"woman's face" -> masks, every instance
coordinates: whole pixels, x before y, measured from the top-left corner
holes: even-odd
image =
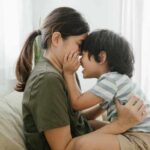
[[[62,42],[60,53],[60,58],[62,63],[64,58],[65,55],[70,53],[70,51],[75,52],[80,52],[80,46],[83,40],[86,38],[87,34],[86,32],[85,34],[74,36],[70,36],[66,39],[63,39]]]

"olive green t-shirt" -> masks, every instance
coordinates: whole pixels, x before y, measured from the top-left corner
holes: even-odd
[[[43,133],[43,131],[50,129],[66,126],[70,124],[72,137],[74,137],[88,133],[92,131],[92,129],[89,125],[86,119],[80,113],[73,110],[70,104],[70,102],[67,91],[64,79],[61,73],[59,73],[49,61],[45,58],[41,58],[41,59],[37,64],[33,70],[27,82],[24,93],[23,102],[23,115],[24,129],[24,133],[26,140],[26,145],[29,150],[51,150],[51,149],[48,144]]]

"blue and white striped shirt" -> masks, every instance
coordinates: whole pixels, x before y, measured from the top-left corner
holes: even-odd
[[[135,131],[150,132],[150,102],[144,95],[141,89],[134,83],[132,81],[127,75],[123,75],[116,72],[108,72],[110,73],[106,73],[101,76],[100,77],[97,82],[95,86],[91,89],[89,91],[103,99],[103,104],[102,102],[101,106],[103,109],[107,109],[107,120],[111,122],[115,119],[117,118],[117,114],[115,106],[114,98],[115,98],[119,99],[122,104],[128,103],[127,102],[132,95],[134,95],[140,97],[144,102],[147,108],[146,109],[148,113],[147,117],[140,123],[134,127],[128,130],[129,131]]]

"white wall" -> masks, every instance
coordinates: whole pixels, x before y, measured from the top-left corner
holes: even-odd
[[[121,8],[120,0],[33,0],[32,3],[33,1],[32,7],[33,5],[33,27],[36,29],[38,29],[40,25],[41,20],[50,12],[57,7],[64,6],[69,6],[74,8],[81,12],[84,17],[86,18],[90,25],[91,30],[97,29],[100,28],[107,28],[115,31],[116,32],[120,32],[120,28]],[[86,79],[86,80],[82,78],[81,68],[80,67],[78,72],[81,83],[81,84],[83,91],[87,90],[88,89],[94,84],[96,80],[94,79]]]

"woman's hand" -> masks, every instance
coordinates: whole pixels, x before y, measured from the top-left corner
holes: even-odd
[[[116,100],[116,106],[118,114],[118,116],[117,120],[115,120],[107,125],[101,128],[96,131],[97,133],[114,134],[120,134],[126,131],[130,128],[135,126],[137,124],[141,122],[145,117],[147,113],[144,105],[142,101],[138,98],[134,96],[134,97],[131,98],[126,105],[124,105],[120,104],[118,100]]]
[[[146,109],[142,100],[141,100],[137,97],[133,96],[128,102],[129,103],[125,103],[127,104],[125,105],[120,104],[118,100],[116,100],[116,106],[118,114],[118,119],[117,121],[119,125],[122,129],[123,130],[125,131],[139,123],[145,118],[147,114]]]
[[[79,52],[72,52],[70,53],[65,55],[63,65],[63,73],[69,75],[67,74],[71,74],[71,75],[75,73],[79,67],[80,65],[79,56]]]

